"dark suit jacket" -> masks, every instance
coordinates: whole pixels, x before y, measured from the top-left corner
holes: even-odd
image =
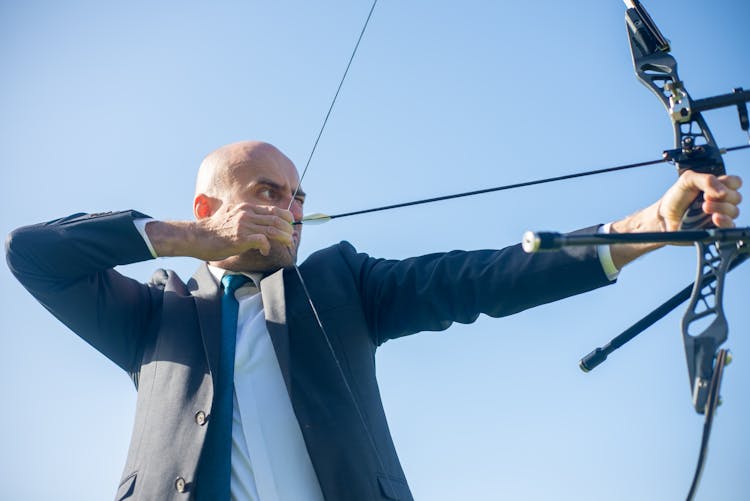
[[[313,254],[299,266],[347,381],[353,391],[375,444],[371,444],[327,343],[314,318],[294,269],[282,269],[262,279],[261,288],[268,328],[299,425],[326,500],[408,500],[412,498],[389,433],[375,376],[375,350],[384,341],[422,331],[445,329],[453,322],[471,323],[482,313],[497,317],[608,284],[593,248],[529,255],[516,246],[504,249],[433,254],[399,261],[376,259],[357,252],[348,242],[343,242]],[[7,260],[13,273],[42,304],[73,331],[131,375],[138,390],[135,424],[124,475],[115,499],[161,500],[190,499],[195,491],[196,472],[210,417],[220,340],[220,288],[204,264],[186,285],[171,271],[158,270],[149,284],[143,284],[115,272],[114,266],[152,259],[132,221],[144,214],[128,211],[116,213],[77,215],[13,231],[6,243]],[[201,412],[209,416],[207,423],[196,415]]]

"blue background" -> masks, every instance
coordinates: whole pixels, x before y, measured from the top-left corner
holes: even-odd
[[[303,166],[370,5],[368,1],[284,2],[106,2],[0,1],[0,157],[3,231],[75,212],[134,208],[163,219],[190,219],[194,174],[203,155],[223,144],[252,137],[272,142]],[[695,278],[695,251],[685,247],[661,250],[627,267],[616,286],[502,319],[481,318],[475,323],[388,343],[379,351],[378,372],[386,411],[407,477],[417,499],[632,500],[684,499],[694,470],[703,422],[692,408],[679,327],[681,307],[588,375],[577,369],[577,360],[643,316]],[[654,158],[672,145],[671,125],[660,103],[634,79],[620,1],[532,2],[380,1],[304,182],[308,212],[334,213]],[[0,270],[3,422],[0,428],[0,500],[93,500],[110,499],[119,481],[131,430],[136,396],[128,377],[43,311],[2,266]],[[305,228],[301,256],[345,238],[374,256],[397,258],[449,249],[494,248],[518,242],[525,229],[565,231],[618,218],[654,202],[675,178],[674,168],[665,165],[337,221]],[[682,77],[694,98],[726,93],[736,86],[750,87],[750,3],[745,1],[651,0],[645,6],[672,44]],[[725,302],[735,363],[727,368],[699,500],[743,500],[750,491],[750,436],[745,429],[750,417],[750,266],[730,274]],[[747,143],[732,109],[705,114],[721,146]],[[185,257],[123,267],[123,272],[146,281],[155,267],[171,267],[188,278],[199,263]],[[726,156],[728,168],[747,177],[750,155],[745,152]]]

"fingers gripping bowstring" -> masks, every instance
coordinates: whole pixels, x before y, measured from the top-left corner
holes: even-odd
[[[380,455],[371,431],[366,421],[365,417],[341,364],[336,354],[330,339],[318,313],[303,277],[299,268],[295,262],[294,268],[317,324],[325,340],[328,349],[336,365],[339,374],[360,421],[381,471],[390,483],[388,472]],[[374,0],[369,11],[334,95],[306,162],[298,184],[293,193],[287,210],[291,209],[302,182],[307,172],[321,137],[324,131],[343,85],[373,13],[378,0]]]

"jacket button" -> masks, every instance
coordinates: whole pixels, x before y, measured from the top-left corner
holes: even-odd
[[[186,482],[184,478],[182,477],[178,477],[175,481],[175,489],[180,493],[184,493],[186,489]]]
[[[195,421],[198,425],[203,426],[206,422],[206,416],[204,412],[202,411],[198,411],[195,415]]]

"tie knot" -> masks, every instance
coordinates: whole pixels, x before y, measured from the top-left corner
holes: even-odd
[[[222,280],[221,280],[225,290],[225,294],[232,294],[250,280],[247,276],[240,274],[227,274],[222,277]]]

